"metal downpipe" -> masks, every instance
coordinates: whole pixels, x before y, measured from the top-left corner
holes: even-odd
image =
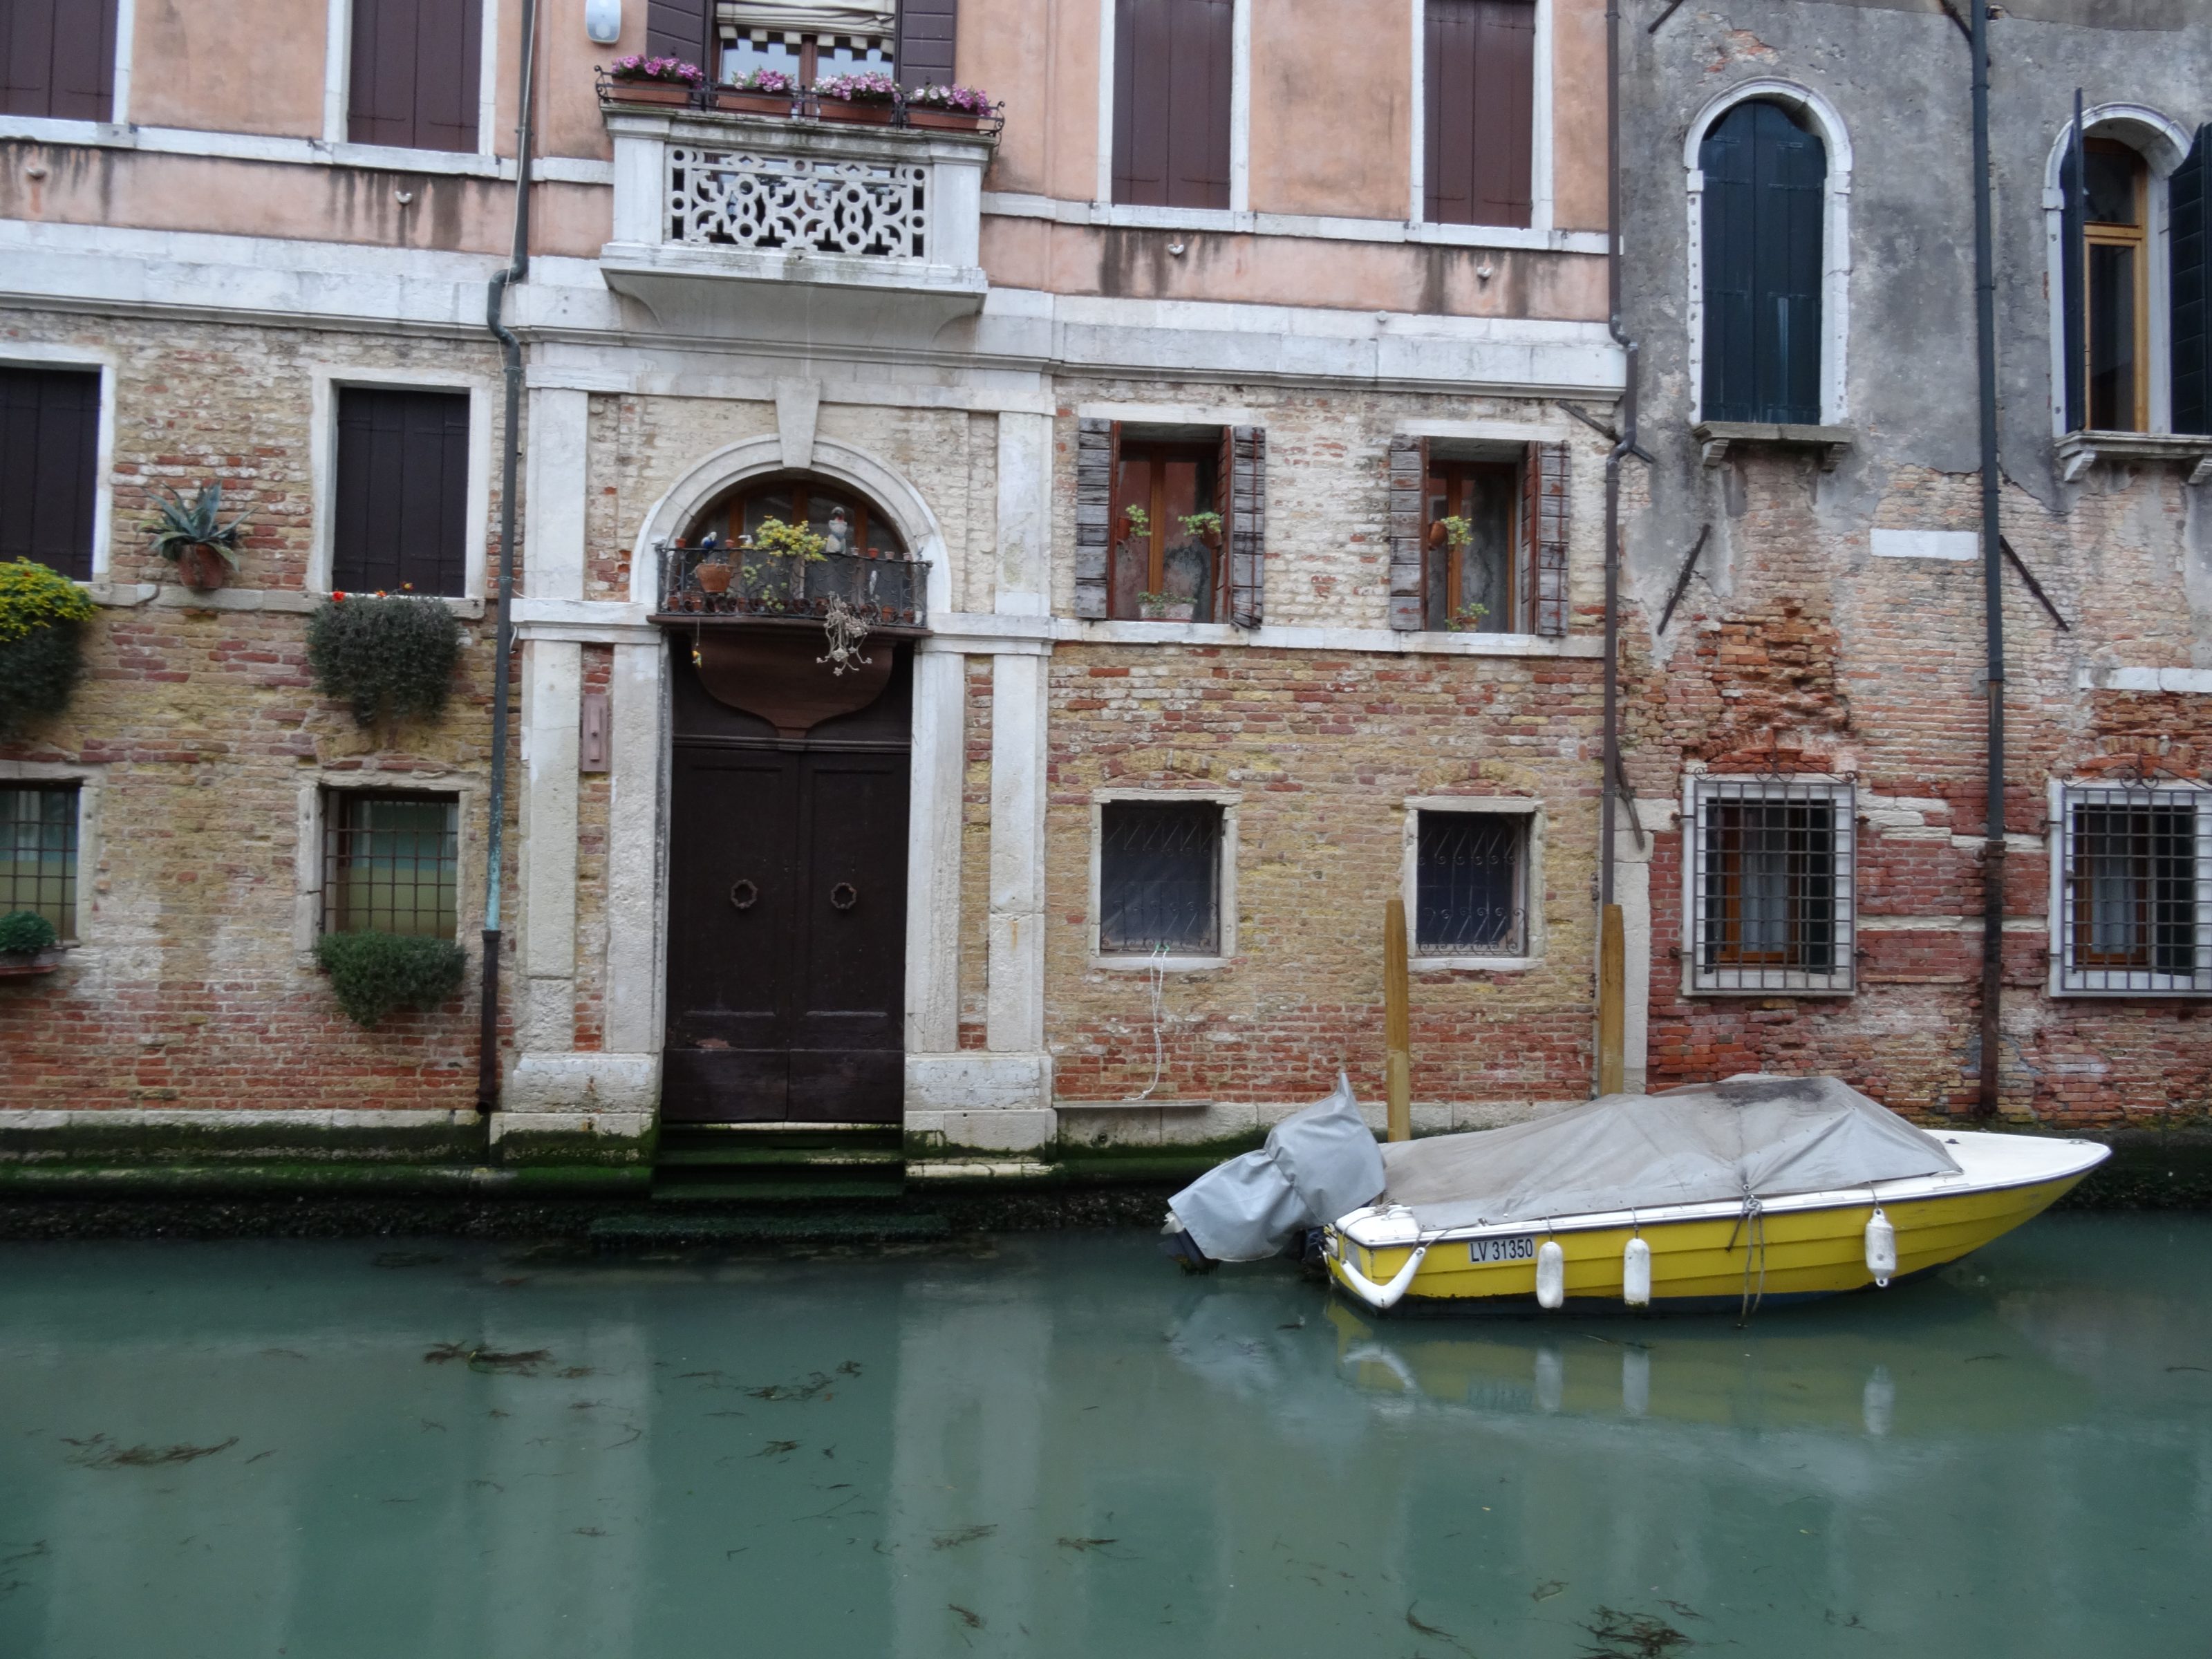
[[[2005,900],[2006,830],[2004,741],[2004,660],[1995,307],[1996,285],[1990,169],[1988,6],[1971,4],[1972,148],[1982,544],[1985,623],[1987,733],[1979,1079],[1974,1116],[1994,1117],[1999,1108],[2003,918]]]

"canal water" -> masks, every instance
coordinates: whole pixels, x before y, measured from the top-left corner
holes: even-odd
[[[647,1261],[432,1242],[0,1245],[0,1652],[13,1659],[526,1656],[1411,1656],[1545,1659],[1595,1655],[2179,1656],[2212,1647],[2212,1218],[2050,1216],[1930,1283],[1734,1320],[1367,1321],[1277,1265],[1185,1279],[1140,1236],[1005,1237],[956,1254],[790,1263],[701,1257]]]

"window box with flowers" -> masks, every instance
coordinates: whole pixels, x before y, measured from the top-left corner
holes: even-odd
[[[756,67],[734,86],[716,88],[712,95],[714,108],[724,112],[787,117],[793,113],[801,94],[798,79],[782,71]]]
[[[978,131],[999,114],[999,109],[981,90],[962,86],[929,83],[906,94],[904,103],[907,122],[913,127],[969,131]]]
[[[885,125],[892,123],[899,95],[896,82],[881,73],[868,72],[830,77],[817,82],[812,88],[817,117],[824,121]]]
[[[603,69],[599,90],[602,102],[691,106],[706,82],[705,74],[698,66],[672,57],[649,57],[634,54],[616,60]]]

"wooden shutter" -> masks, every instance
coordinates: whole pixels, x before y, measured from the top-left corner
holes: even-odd
[[[2168,185],[2172,291],[2172,424],[2175,433],[2212,434],[2212,125],[2200,129],[2187,159],[2171,176]]]
[[[466,571],[469,398],[465,392],[350,388],[340,392],[333,525],[332,589],[398,592],[408,586],[419,593],[459,596],[465,592]]]
[[[1131,204],[1223,209],[1228,208],[1233,0],[1116,0],[1113,157],[1114,200]]]
[[[92,575],[100,377],[97,371],[0,368],[0,560],[30,559],[77,580]]]
[[[708,37],[711,0],[648,0],[647,13],[647,56],[672,57],[701,66],[714,78],[719,78],[715,67],[709,64]]]
[[[1564,443],[1528,444],[1522,471],[1528,624],[1538,635],[1563,636],[1568,630],[1567,570],[1569,446]]]
[[[898,0],[895,52],[896,76],[902,86],[912,88],[931,83],[951,84],[955,79],[958,0]]]
[[[348,136],[356,143],[458,152],[473,152],[477,148],[482,26],[480,0],[353,0]]]
[[[1735,106],[1709,133],[1703,144],[1704,381],[1702,413],[1709,420],[1817,424],[1820,419],[1821,307],[1826,164],[1824,147],[1778,105],[1756,100]]]
[[[2085,204],[2081,172],[2081,138],[2077,129],[2061,162],[2062,211],[2061,222],[2062,347],[2064,368],[2063,387],[2064,423],[2068,432],[2081,430],[2087,424],[2087,371]]]
[[[1224,526],[1222,545],[1227,563],[1227,619],[1238,628],[1258,629],[1263,623],[1265,574],[1264,561],[1266,438],[1264,428],[1240,426],[1224,429],[1218,476]]]
[[[1425,218],[1427,222],[1525,227],[1531,224],[1534,57],[1534,0],[1427,0],[1425,15]]]
[[[1075,556],[1075,615],[1083,619],[1104,619],[1108,615],[1113,487],[1119,441],[1119,423],[1107,419],[1083,418],[1078,423]]]
[[[117,45],[117,0],[7,0],[0,5],[0,113],[106,122],[112,118],[113,75]]]
[[[1428,526],[1427,519],[1429,459],[1426,438],[1401,436],[1393,439],[1389,456],[1389,623],[1393,630],[1419,631],[1424,626],[1424,575]]]

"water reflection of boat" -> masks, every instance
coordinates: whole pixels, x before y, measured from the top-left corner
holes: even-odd
[[[1814,1297],[1911,1278],[1955,1261],[2040,1213],[2109,1155],[2094,1142],[1961,1132],[1929,1135],[1832,1079],[1742,1079],[1666,1096],[1609,1097],[1537,1123],[1386,1147],[1389,1181],[1381,1201],[1341,1217],[1324,1232],[1324,1251],[1333,1280],[1377,1311],[1407,1302],[1460,1307],[1538,1299],[1546,1307],[1646,1305],[1674,1312]]]

